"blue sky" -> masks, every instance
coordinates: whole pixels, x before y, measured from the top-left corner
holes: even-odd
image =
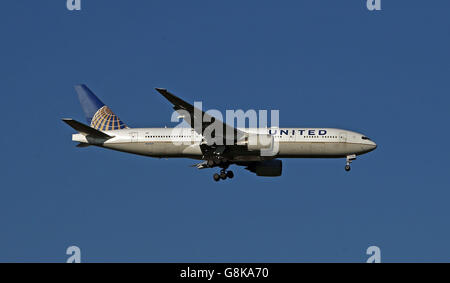
[[[0,8],[0,81],[2,129],[0,175],[0,261],[65,262],[65,249],[71,245],[80,246],[84,262],[188,262],[192,261],[259,262],[365,262],[367,246],[375,245],[381,247],[382,261],[450,261],[449,189],[448,132],[450,56],[449,1],[382,1],[383,12],[368,12],[363,1],[268,1],[264,0],[226,1],[100,1],[82,0],[82,12],[68,12],[63,1],[7,1]],[[378,150],[356,159],[349,174],[344,171],[345,160],[284,160],[283,177],[273,179],[259,178],[240,168],[234,168],[236,178],[214,184],[211,175],[216,171],[191,169],[192,160],[158,160],[94,148],[78,149],[71,140],[72,130],[59,120],[65,116],[85,121],[72,85],[85,82],[128,125],[136,127],[170,126],[171,107],[153,88],[163,86],[190,102],[202,100],[205,109],[279,109],[281,127],[338,127],[365,133],[377,142]]]

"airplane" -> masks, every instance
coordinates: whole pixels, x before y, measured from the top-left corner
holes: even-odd
[[[243,166],[249,171],[263,177],[277,177],[282,175],[282,163],[281,158],[346,158],[345,170],[350,172],[350,165],[358,156],[372,151],[377,148],[377,144],[365,135],[354,131],[332,128],[281,128],[277,127],[253,128],[236,128],[214,118],[166,90],[161,88],[155,90],[169,101],[173,107],[190,127],[178,128],[130,128],[101,101],[87,86],[82,84],[75,87],[80,103],[85,113],[88,125],[82,123],[70,118],[61,119],[79,133],[72,135],[72,140],[78,142],[77,147],[95,146],[118,151],[151,157],[162,158],[188,158],[202,161],[192,166],[199,169],[212,168],[220,168],[219,173],[213,173],[213,181],[229,179],[234,178],[234,172],[227,169],[232,165]],[[210,136],[205,134],[207,129],[213,123],[219,123],[223,130]],[[276,144],[274,154],[262,154],[268,148],[273,149]],[[224,132],[233,133],[232,137]],[[200,119],[197,125],[195,119]],[[263,145],[262,139],[266,141]]]

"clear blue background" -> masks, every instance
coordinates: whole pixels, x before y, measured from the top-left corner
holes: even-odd
[[[66,247],[74,244],[81,248],[83,262],[188,262],[192,261],[311,262],[365,262],[367,246],[376,245],[382,249],[382,261],[450,261],[449,111],[450,39],[449,1],[382,1],[383,12],[368,12],[365,0],[353,1],[318,0],[296,1],[229,0],[225,1],[105,1],[82,0],[82,12],[66,11],[65,1],[2,0],[0,12],[0,115],[2,123],[0,175],[0,261],[66,261]],[[280,125],[287,127],[339,127],[365,133],[378,143],[379,149],[356,160],[350,173],[344,171],[344,160],[285,160],[283,176],[275,179],[259,178],[241,168],[235,168],[236,179],[213,183],[211,170],[198,170],[188,167],[196,161],[153,159],[95,148],[79,149],[71,139],[72,130],[59,120],[65,116],[85,121],[72,85],[84,82],[129,125],[136,127],[170,126],[171,107],[153,88],[165,87],[189,101],[203,101],[205,109],[280,109]]]

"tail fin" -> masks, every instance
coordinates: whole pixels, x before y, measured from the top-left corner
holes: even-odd
[[[112,130],[117,130],[121,129],[128,128],[110,109],[110,108],[97,98],[93,92],[85,85],[76,85],[75,88],[81,105],[85,113],[87,121],[91,127],[97,130],[103,131]]]

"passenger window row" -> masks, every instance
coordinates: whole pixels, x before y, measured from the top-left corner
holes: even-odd
[[[145,136],[145,138],[174,138],[172,137],[181,138],[185,138],[190,137],[192,136],[185,136],[177,135],[171,136],[172,135],[168,136]]]

